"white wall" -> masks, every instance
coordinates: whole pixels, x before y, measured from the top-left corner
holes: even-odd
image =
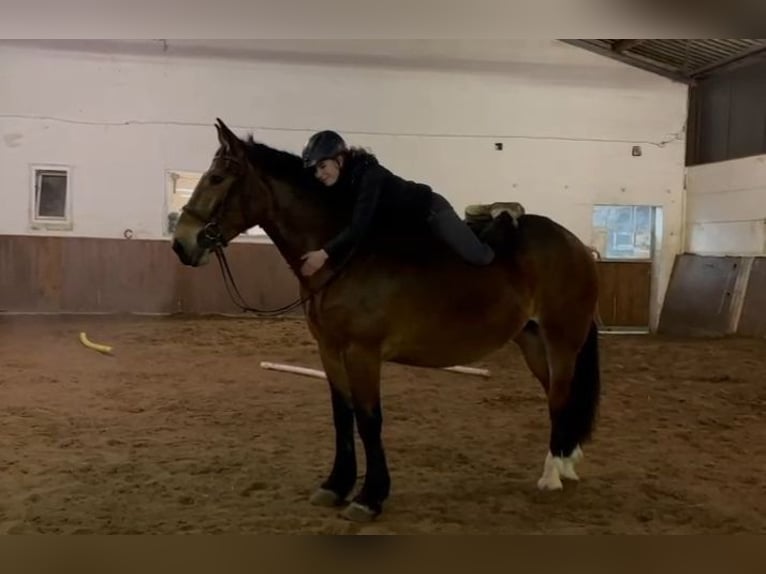
[[[766,154],[733,160],[690,167],[688,171],[687,188],[687,229],[686,250],[693,253],[717,255],[747,255],[766,254]]]
[[[217,142],[212,124],[217,115],[242,133],[251,128],[264,142],[297,152],[313,130],[329,127],[341,131],[354,144],[372,147],[383,163],[404,176],[429,182],[460,210],[468,203],[498,200],[520,200],[529,211],[548,214],[590,243],[592,204],[597,203],[651,204],[664,207],[664,239],[658,279],[661,301],[675,254],[681,249],[686,105],[686,87],[555,41],[504,42],[502,55],[491,66],[469,61],[432,70],[426,62],[410,68],[402,60],[390,65],[327,65],[313,57],[311,65],[282,60],[220,59],[176,56],[169,53],[120,55],[0,45],[0,194],[0,233],[29,233],[29,163],[62,163],[73,167],[73,229],[71,236],[120,237],[127,226],[140,238],[161,238],[165,222],[165,171],[206,169]],[[633,144],[642,145],[642,157],[631,157]],[[494,142],[504,142],[504,151],[495,151]]]

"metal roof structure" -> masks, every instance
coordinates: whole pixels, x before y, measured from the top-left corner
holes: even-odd
[[[746,64],[757,59],[766,59],[766,39],[561,39],[565,42],[686,84],[692,84],[701,79],[722,71]]]

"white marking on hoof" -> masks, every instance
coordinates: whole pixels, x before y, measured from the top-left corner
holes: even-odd
[[[354,522],[372,522],[376,517],[376,513],[368,507],[352,501],[345,510],[341,512],[341,516],[344,518]]]
[[[563,483],[558,475],[543,475],[538,481],[537,485],[539,490],[547,491],[559,490],[563,489]]]
[[[579,481],[579,477],[575,470],[575,463],[579,462],[584,456],[579,444],[572,452],[569,457],[562,458],[559,470],[562,478],[575,481]]]
[[[560,477],[561,459],[560,457],[553,457],[551,453],[549,452],[546,457],[544,467],[543,475],[538,481],[537,485],[540,490],[558,490],[563,489],[563,484]]]
[[[310,502],[312,505],[324,507],[332,507],[337,506],[342,502],[339,497],[335,492],[325,489],[319,488],[310,496]]]
[[[579,477],[576,472],[574,466],[574,462],[570,457],[568,458],[561,459],[561,463],[560,474],[561,478],[574,481],[579,481]]]

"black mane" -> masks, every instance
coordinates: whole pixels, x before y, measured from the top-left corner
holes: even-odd
[[[289,152],[276,149],[255,141],[251,134],[244,142],[249,161],[262,169],[270,175],[292,185],[301,191],[314,192],[320,189],[320,184],[313,175],[311,171],[304,168],[302,160],[299,156]]]

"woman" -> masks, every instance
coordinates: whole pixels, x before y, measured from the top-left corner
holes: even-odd
[[[333,131],[326,130],[315,133],[308,141],[303,151],[302,158],[306,168],[314,169],[316,177],[326,186],[339,188],[340,192],[349,194],[354,206],[350,224],[321,249],[303,254],[301,273],[305,276],[312,276],[329,260],[338,261],[364,239],[375,225],[417,225],[426,222],[434,233],[467,262],[479,266],[491,264],[495,255],[491,248],[479,240],[471,229],[459,217],[446,199],[426,185],[401,178],[379,164],[374,155],[357,148],[349,148],[341,136]]]

